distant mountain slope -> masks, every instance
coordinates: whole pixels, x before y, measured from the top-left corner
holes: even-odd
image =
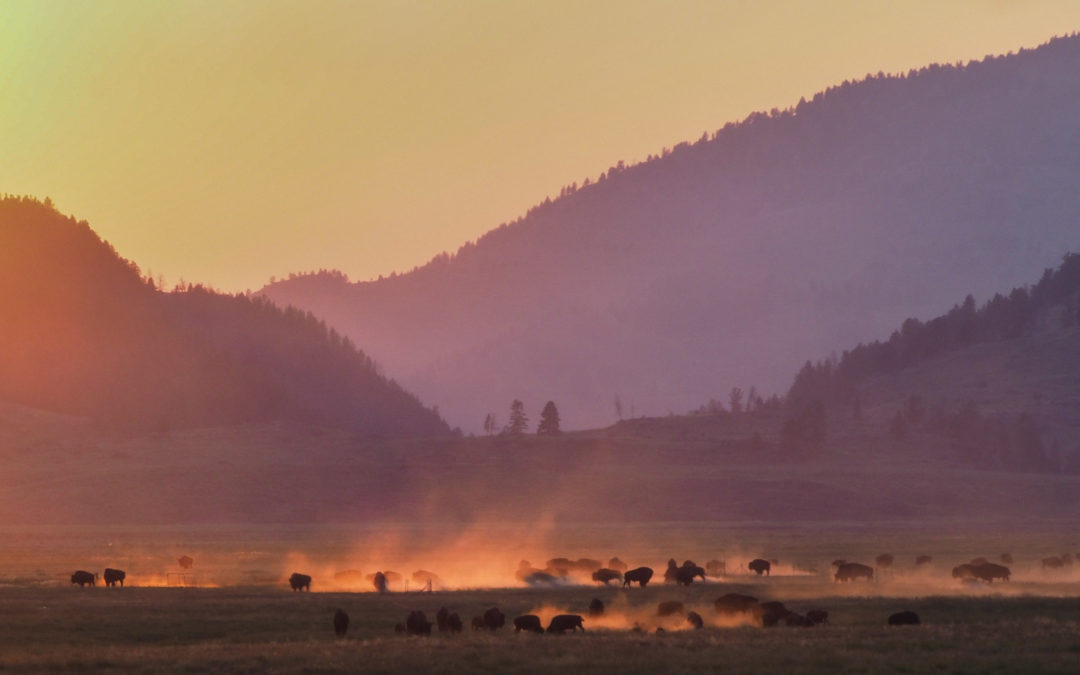
[[[448,433],[448,428],[436,413],[424,408],[414,396],[377,374],[370,359],[313,317],[297,310],[282,311],[265,300],[221,295],[197,286],[169,294],[157,290],[84,223],[61,215],[50,206],[27,198],[0,198],[0,398],[38,408],[89,417],[108,426],[162,429],[287,419],[339,427],[370,435],[406,436]]]
[[[451,422],[476,430],[488,411],[503,417],[513,397],[525,400],[534,419],[546,399],[556,400],[567,428],[608,424],[615,419],[614,396],[640,415],[683,411],[736,385],[779,392],[807,354],[822,353],[888,332],[906,316],[933,317],[969,292],[979,297],[1026,282],[1080,243],[1080,37],[1070,36],[1031,50],[961,66],[932,66],[900,76],[878,76],[832,88],[786,111],[758,114],[635,166],[613,168],[600,178],[531,209],[526,216],[407,274],[352,285],[338,274],[306,275],[271,284],[262,291],[275,302],[309,309],[353,338],[427,400],[437,404]]]

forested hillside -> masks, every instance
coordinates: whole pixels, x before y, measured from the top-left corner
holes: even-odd
[[[338,427],[373,436],[416,436],[449,433],[444,421],[401,387],[377,373],[374,363],[350,342],[309,314],[295,309],[281,310],[262,298],[223,295],[196,285],[165,293],[96,235],[88,224],[60,214],[49,204],[25,197],[0,198],[0,398],[35,408],[88,417],[107,427],[156,430],[277,420],[290,420]]]
[[[567,429],[608,424],[616,419],[615,395],[626,412],[661,414],[684,411],[735,386],[780,393],[808,354],[821,354],[890,332],[904,317],[933,317],[970,292],[978,299],[1027,282],[1069,250],[1080,250],[1080,125],[1080,37],[1070,35],[1034,49],[963,65],[935,65],[900,75],[879,74],[833,87],[783,110],[760,112],[631,166],[619,162],[603,175],[570,185],[555,199],[546,199],[523,216],[409,273],[355,284],[336,274],[300,275],[263,289],[277,303],[307,308],[355,340],[454,423],[477,431],[487,414],[503,410],[515,398],[538,410],[544,400],[556,400]]]

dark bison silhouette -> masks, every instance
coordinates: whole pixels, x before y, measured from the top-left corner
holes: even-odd
[[[308,575],[297,573],[293,573],[289,578],[289,585],[293,591],[301,591],[306,590],[310,591],[310,589],[312,578]]]
[[[463,629],[463,624],[459,614],[451,612],[446,619],[447,630],[451,633],[460,633]]]
[[[444,605],[436,612],[436,625],[439,632],[446,632],[448,628],[448,623],[449,611]]]
[[[972,571],[975,578],[991,583],[996,579],[1000,579],[1009,582],[1011,573],[1008,567],[992,563],[984,563],[984,564],[972,566]]]
[[[554,616],[551,620],[547,629],[548,633],[562,634],[568,631],[585,630],[583,624],[583,619],[580,615],[564,614]]]
[[[653,576],[653,570],[648,567],[638,567],[625,573],[623,577],[623,586],[630,586],[633,582],[637,582],[641,588],[646,587]]]
[[[882,569],[886,569],[890,568],[893,564],[894,560],[894,556],[888,553],[884,553],[876,557],[875,562],[877,567]]]
[[[767,601],[769,602],[760,603],[759,610],[763,616],[771,614],[775,616],[777,620],[784,620],[793,613],[790,610],[786,608],[782,602],[776,601]]]
[[[916,566],[920,566],[932,563],[932,557],[929,555],[920,555],[916,557],[915,562]]]
[[[692,563],[691,561],[686,561],[681,567],[676,570],[676,580],[680,585],[688,586],[692,584],[695,577],[700,577],[704,582],[706,579],[705,569]]]
[[[888,618],[888,625],[892,626],[915,625],[920,625],[920,620],[917,614],[911,611],[903,611],[892,614]]]
[[[605,610],[604,604],[599,598],[595,598],[590,602],[589,609],[589,615],[594,617],[603,615]]]
[[[770,575],[771,565],[770,561],[759,558],[753,560],[748,564],[748,568],[759,576],[763,574]]]
[[[628,565],[619,558],[617,557],[612,557],[608,562],[607,567],[620,572],[624,572],[628,569]]]
[[[71,584],[78,584],[81,588],[87,585],[92,586],[96,586],[96,575],[87,571],[82,570],[78,570],[71,575]]]
[[[340,609],[335,612],[333,619],[333,623],[335,634],[339,637],[345,637],[349,623],[349,615]]]
[[[715,601],[714,605],[716,613],[728,615],[753,612],[758,605],[758,599],[752,596],[735,593],[729,593],[722,596]]]
[[[126,574],[124,571],[110,568],[105,568],[103,576],[106,586],[115,586],[118,582],[121,587],[123,587]]]
[[[388,584],[386,575],[382,571],[377,571],[373,576],[372,581],[374,588],[380,593],[386,593],[388,589]]]
[[[679,601],[663,601],[658,604],[657,615],[660,616],[668,616],[676,614],[685,614],[684,604]]]
[[[686,618],[688,623],[695,629],[699,629],[703,628],[704,623],[701,615],[694,611],[687,612]]]
[[[193,566],[194,562],[193,558],[186,555],[182,555],[178,560],[179,566],[184,569],[189,569]]]
[[[519,616],[513,619],[513,624],[515,628],[515,633],[523,631],[538,633],[544,632],[539,616],[529,614]]]
[[[664,575],[664,583],[676,583],[679,566],[677,564],[674,558],[670,558],[668,562]]]
[[[406,632],[410,635],[430,635],[431,631],[432,623],[427,620],[424,612],[417,610],[410,612],[405,622],[406,628]]]
[[[622,581],[623,579],[623,574],[616,570],[608,568],[602,568],[592,573],[592,580],[607,585],[613,580]]]
[[[828,624],[828,611],[822,610],[811,610],[806,613],[806,618],[814,624]]]
[[[505,615],[496,607],[492,607],[485,611],[483,618],[484,625],[489,631],[494,631],[501,628],[505,625]]]
[[[869,580],[873,580],[874,576],[874,570],[872,567],[858,563],[846,562],[838,566],[837,570],[834,576],[835,581],[841,582],[852,581],[862,578]]]

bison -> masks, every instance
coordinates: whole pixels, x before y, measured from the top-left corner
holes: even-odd
[[[513,619],[513,624],[515,628],[515,633],[523,631],[532,632],[542,634],[544,631],[539,617],[531,614],[519,616]]]
[[[592,573],[592,580],[599,583],[603,583],[607,586],[612,580],[622,581],[624,577],[622,573],[613,569],[607,568],[602,568]]]
[[[118,582],[121,587],[123,587],[126,574],[124,571],[110,568],[105,568],[103,577],[107,587],[115,586]]]
[[[984,564],[972,566],[972,573],[975,578],[991,583],[996,579],[1000,579],[1009,582],[1011,573],[1008,567],[992,563],[984,563]]]
[[[333,619],[333,625],[335,633],[338,637],[345,637],[349,623],[349,615],[340,609],[335,612]]]
[[[406,620],[406,630],[409,635],[430,635],[431,631],[432,623],[427,620],[424,612],[417,610],[410,612]]]
[[[568,631],[585,630],[583,624],[583,619],[580,615],[563,614],[554,616],[551,620],[547,629],[548,633],[562,634]]]
[[[929,564],[932,562],[932,557],[929,555],[918,555],[915,560],[915,566],[921,566]]]
[[[828,624],[828,611],[822,610],[811,610],[806,613],[806,618],[814,624]]]
[[[891,626],[916,625],[920,625],[920,620],[917,614],[911,611],[903,611],[892,614],[888,618],[888,625]]]
[[[851,581],[862,578],[872,581],[874,576],[874,569],[866,565],[858,563],[848,563],[846,562],[838,566],[837,570],[834,576],[835,581],[840,582]]]
[[[703,628],[704,623],[701,615],[694,611],[687,612],[686,618],[687,622],[695,629],[699,629]]]
[[[382,571],[377,571],[372,578],[372,582],[375,589],[380,593],[386,593],[388,589],[388,583],[386,575]]]
[[[460,633],[463,629],[463,624],[460,616],[456,613],[450,613],[446,620],[447,630],[451,633]]]
[[[748,564],[748,568],[759,576],[764,574],[766,575],[770,575],[771,563],[767,560],[759,558],[753,560]]]
[[[312,578],[308,575],[297,573],[293,573],[289,578],[288,582],[293,591],[301,591],[306,590],[310,592],[310,589]]]
[[[193,558],[187,555],[182,555],[178,560],[179,566],[183,569],[189,569],[193,566],[194,562]]]
[[[758,599],[752,596],[735,593],[729,593],[715,600],[714,606],[717,614],[736,614],[753,612],[758,603]]]
[[[974,579],[973,565],[965,563],[957,566],[952,569],[952,577],[959,579]]]
[[[589,609],[589,615],[594,617],[603,615],[605,610],[604,604],[599,598],[595,598],[590,602]]]
[[[783,605],[785,604],[778,601],[770,601],[759,604],[759,610],[763,616],[769,614],[774,614],[779,621],[785,619],[793,613]]]
[[[448,623],[449,611],[444,605],[436,612],[436,625],[439,632],[446,632],[448,628]]]
[[[81,588],[87,585],[92,586],[96,586],[96,579],[97,575],[83,570],[79,570],[71,575],[71,584],[78,584]]]
[[[623,586],[630,586],[633,582],[637,582],[641,588],[646,587],[653,575],[653,570],[648,567],[638,567],[625,573],[623,577]]]
[[[657,611],[657,616],[668,616],[676,614],[685,614],[684,604],[679,601],[664,601],[659,603]]]
[[[483,617],[484,627],[491,631],[494,631],[503,627],[505,623],[505,615],[496,607],[492,607],[485,611]]]
[[[664,583],[676,583],[678,571],[679,568],[674,558],[670,558],[667,564],[667,568],[664,575]]]
[[[619,558],[617,557],[612,557],[608,562],[607,567],[620,572],[624,572],[628,570],[628,565]]]
[[[693,583],[694,578],[700,576],[703,582],[706,580],[705,569],[692,563],[691,561],[687,561],[681,567],[676,570],[676,581],[680,584],[687,586]]]

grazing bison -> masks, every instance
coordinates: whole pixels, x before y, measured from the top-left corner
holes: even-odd
[[[877,567],[881,569],[886,569],[890,568],[893,564],[894,560],[894,555],[887,553],[880,555],[876,557],[875,562]]]
[[[592,573],[592,580],[607,585],[613,580],[622,581],[624,577],[622,573],[613,569],[607,568],[602,568]]]
[[[687,612],[686,618],[688,623],[695,629],[699,629],[703,628],[703,619],[700,614],[694,611]]]
[[[333,619],[333,623],[335,634],[339,637],[345,637],[349,623],[349,615],[340,609],[335,612]]]
[[[463,629],[463,624],[460,616],[456,613],[450,613],[446,620],[447,630],[451,633],[460,633]]]
[[[288,582],[293,591],[302,591],[306,589],[310,592],[310,589],[312,578],[308,575],[297,573],[293,573],[289,578]]]
[[[736,614],[753,612],[758,605],[758,599],[752,596],[735,593],[729,593],[716,600],[714,604],[715,610],[718,614]]]
[[[484,625],[488,630],[493,631],[502,628],[505,624],[505,615],[496,607],[492,607],[485,611],[483,618]]]
[[[1050,556],[1052,557],[1043,558],[1041,562],[1043,569],[1057,569],[1062,568],[1064,564],[1061,558],[1056,556]]]
[[[432,623],[427,620],[423,611],[415,610],[408,614],[405,625],[408,635],[430,635],[431,631]]]
[[[585,630],[583,624],[583,619],[580,615],[562,614],[553,617],[547,629],[548,633],[562,634],[568,631]]]
[[[71,575],[71,584],[78,584],[81,588],[87,585],[96,586],[96,574],[81,570],[79,570]]]
[[[685,614],[684,604],[679,601],[664,601],[659,603],[657,611],[657,616],[667,616],[675,614]]]
[[[920,620],[917,614],[911,611],[903,611],[892,614],[888,618],[888,625],[892,626],[915,625],[920,625]]]
[[[929,564],[932,562],[932,557],[929,555],[920,555],[916,557],[915,562],[916,566],[921,566]]]
[[[179,566],[183,569],[189,569],[194,565],[194,560],[190,556],[184,555],[178,559]]]
[[[806,613],[806,618],[814,624],[828,624],[828,611],[822,610],[811,610]]]
[[[448,628],[448,623],[449,611],[444,605],[436,612],[436,625],[439,632],[446,632]]]
[[[624,572],[628,570],[628,565],[619,558],[617,557],[612,557],[608,562],[607,567],[620,572]]]
[[[382,571],[377,571],[372,578],[372,582],[375,589],[380,593],[386,593],[388,589],[388,583],[386,575]]]
[[[874,576],[874,569],[866,565],[858,563],[849,563],[845,562],[838,567],[834,577],[835,581],[842,582],[851,581],[862,578],[872,581]]]
[[[706,572],[708,576],[716,578],[721,577],[726,575],[726,562],[714,559],[706,562]]]
[[[623,579],[623,586],[630,586],[633,582],[637,582],[641,588],[646,587],[653,575],[653,570],[648,567],[639,567],[625,572]]]
[[[589,615],[594,617],[597,616],[603,616],[605,609],[604,603],[598,598],[594,598],[590,603],[589,608]]]
[[[694,578],[700,576],[703,582],[706,580],[705,569],[692,563],[691,561],[686,561],[681,568],[676,569],[676,581],[680,584],[687,586],[693,583]]]
[[[517,617],[513,619],[513,624],[515,628],[515,633],[523,631],[532,632],[542,634],[544,631],[539,616],[528,614]]]
[[[126,574],[124,571],[110,568],[105,568],[103,577],[107,587],[108,586],[115,586],[118,582],[121,587],[123,587]]]
[[[763,574],[770,575],[771,563],[767,560],[758,558],[753,560],[748,564],[748,568],[759,576]]]
[[[1000,579],[1009,582],[1011,573],[1008,567],[991,563],[984,563],[984,564],[972,566],[972,573],[975,578],[991,583],[996,579]]]

